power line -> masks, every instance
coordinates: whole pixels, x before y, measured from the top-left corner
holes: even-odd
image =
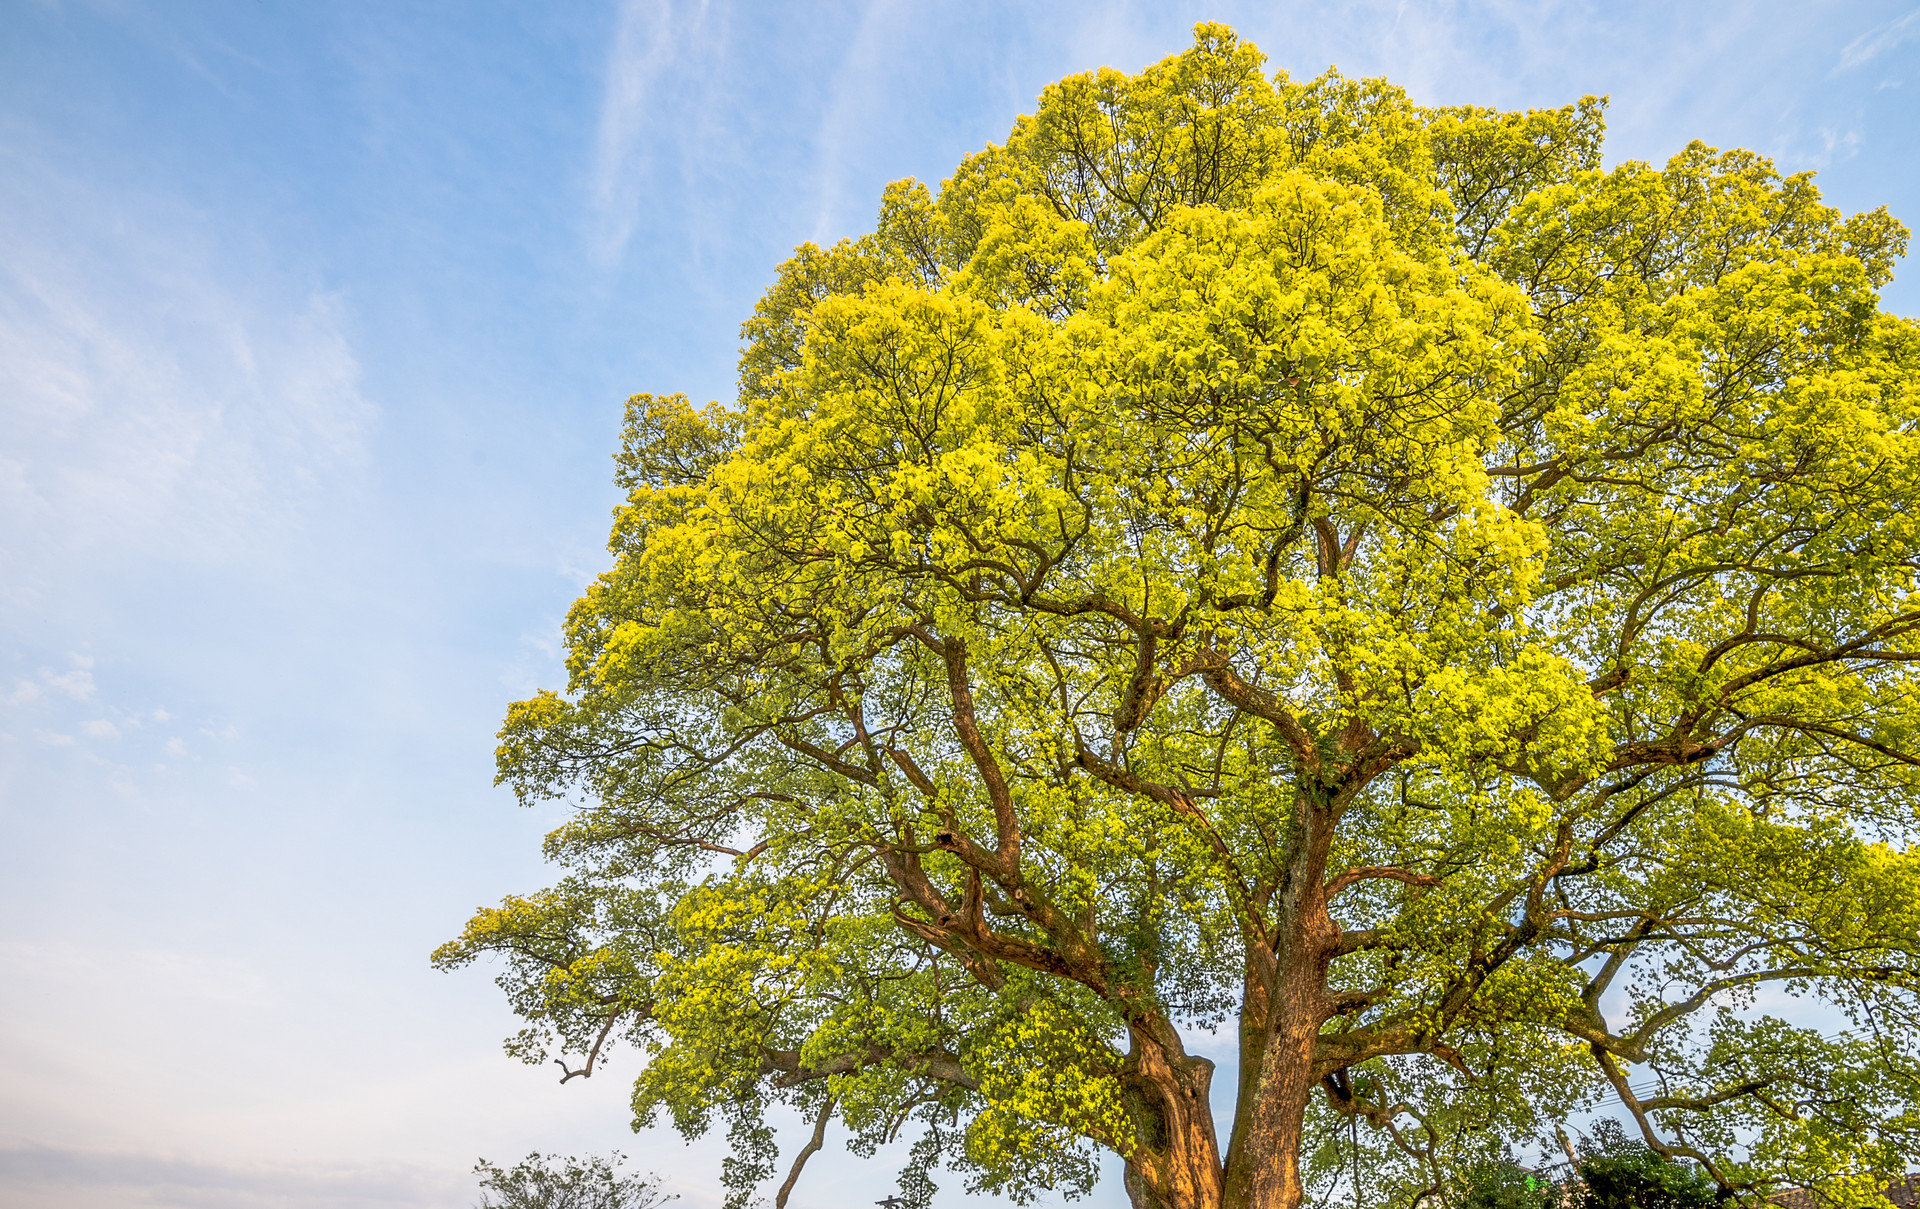
[[[1636,1086],[1629,1082],[1628,1090],[1635,1100],[1644,1100],[1664,1093],[1657,1075],[1653,1078],[1642,1082],[1640,1086]],[[1817,1039],[1823,1044],[1832,1044],[1857,1038],[1852,1029],[1843,1029],[1822,1035]],[[1624,1100],[1615,1089],[1609,1084],[1608,1095],[1624,1104]]]

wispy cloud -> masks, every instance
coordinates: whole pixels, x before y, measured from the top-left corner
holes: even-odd
[[[78,666],[63,672],[42,671],[41,680],[46,686],[57,690],[76,701],[87,701],[93,698],[96,688],[90,665],[92,661],[88,659],[87,666]]]
[[[905,58],[897,52],[897,43],[907,35],[901,6],[893,0],[869,0],[832,82],[829,98],[816,138],[817,165],[816,208],[812,239],[826,244],[864,228],[871,211],[856,218],[847,212],[851,203],[867,209],[877,203],[877,198],[860,197],[855,204],[847,197],[847,169],[853,146],[887,102],[888,68]]]
[[[667,78],[708,30],[709,0],[676,5],[670,0],[622,0],[607,62],[595,143],[590,202],[593,213],[592,252],[604,267],[619,263],[640,221],[647,174],[653,163],[652,143],[664,134],[659,116],[676,108],[661,103],[660,92]]]
[[[592,198],[598,224],[595,250],[603,261],[617,260],[631,236],[637,219],[638,185],[636,178],[644,163],[642,136],[646,128],[648,98],[671,54],[672,9],[668,0],[625,0],[621,7],[606,69],[595,149]]]
[[[30,605],[91,559],[225,557],[278,521],[296,519],[307,490],[361,460],[376,412],[358,389],[359,367],[346,334],[348,311],[341,297],[322,291],[283,288],[279,266],[233,252],[236,233],[211,231],[204,218],[161,198],[122,196],[69,178],[43,160],[0,150],[0,213],[10,250],[0,269],[0,581],[0,605]]]
[[[1920,37],[1920,9],[1915,9],[1860,36],[1843,48],[1834,70],[1836,74],[1861,67],[1903,44]]]
[[[89,702],[95,697],[96,686],[91,669],[95,660],[88,656],[76,654],[70,656],[73,666],[61,672],[42,667],[35,677],[16,677],[11,687],[0,693],[0,705],[21,706],[39,702],[52,690],[76,702]]]

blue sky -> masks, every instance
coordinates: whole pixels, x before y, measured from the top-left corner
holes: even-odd
[[[1185,46],[1195,19],[1228,20],[1292,74],[1387,75],[1425,102],[1528,107],[1611,93],[1609,159],[1662,159],[1692,138],[1769,153],[1786,170],[1816,169],[1831,201],[1920,220],[1920,9],[1884,2],[1639,3],[943,4],[602,3],[558,5],[0,0],[0,966],[0,1200],[11,1206],[365,1207],[470,1205],[474,1157],[625,1146],[695,1206],[716,1204],[717,1144],[626,1132],[624,1064],[566,1086],[499,1053],[512,1022],[484,973],[434,975],[425,955],[479,904],[546,883],[536,839],[552,822],[490,788],[492,735],[507,700],[558,680],[557,623],[602,560],[621,400],[634,390],[729,396],[739,324],[794,244],[861,233],[889,179],[941,179],[965,152],[1000,137],[1048,81],[1104,64],[1132,70]],[[795,1209],[824,1209],[884,1195],[888,1171],[822,1155],[794,1198]],[[1888,290],[1891,310],[1920,312],[1915,282]],[[1112,1184],[1092,1204],[1125,1204]]]

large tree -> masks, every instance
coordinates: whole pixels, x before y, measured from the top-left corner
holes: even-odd
[[[576,804],[546,849],[568,872],[554,888],[480,911],[439,963],[502,955],[524,1055],[584,1075],[620,1040],[640,1048],[636,1120],[731,1124],[735,1205],[777,1172],[769,1106],[791,1104],[815,1125],[777,1200],[838,1117],[861,1152],[909,1130],[908,1202],[924,1205],[941,1164],[1011,1196],[1092,1183],[1102,1151],[1120,1155],[1133,1204],[1171,1209],[1290,1209],[1338,1170],[1377,1203],[1450,1200],[1449,1172],[1615,1095],[1648,1146],[1744,1196],[1811,1182],[1844,1197],[1920,1155],[1915,1089],[1920,859],[1909,847],[1919,801],[1920,328],[1878,307],[1907,231],[1881,210],[1846,219],[1756,155],[1690,145],[1664,166],[1601,164],[1602,104],[1521,113],[1416,106],[1387,82],[1276,77],[1225,27],[1199,26],[1195,47],[1131,77],[1108,69],[1054,84],[1005,141],[967,157],[936,196],[912,181],[888,187],[873,235],[795,254],[746,324],[738,404],[695,410],[681,396],[633,398],[620,451],[612,564],[569,614],[569,687],[514,704],[503,729],[499,773],[523,798]],[[1212,1043],[1237,1053],[1234,1087],[1213,1089]]]

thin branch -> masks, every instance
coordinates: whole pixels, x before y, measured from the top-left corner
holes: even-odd
[[[829,1093],[816,1120],[810,1141],[799,1152],[786,1179],[777,1192],[775,1200],[775,1209],[785,1209],[788,1198],[799,1177],[804,1166],[810,1157],[822,1148],[827,1125],[835,1107],[835,1097]]]
[[[1328,881],[1323,891],[1324,897],[1328,900],[1358,881],[1369,879],[1389,879],[1420,887],[1434,887],[1442,884],[1442,879],[1436,876],[1388,866],[1362,866],[1348,869]]]
[[[624,1010],[617,1010],[610,1015],[600,1031],[589,1053],[585,1064],[580,1070],[570,1070],[563,1059],[554,1059],[555,1063],[562,1067],[563,1077],[560,1081],[562,1085],[576,1077],[590,1077],[602,1048],[616,1022],[624,1015]]]

